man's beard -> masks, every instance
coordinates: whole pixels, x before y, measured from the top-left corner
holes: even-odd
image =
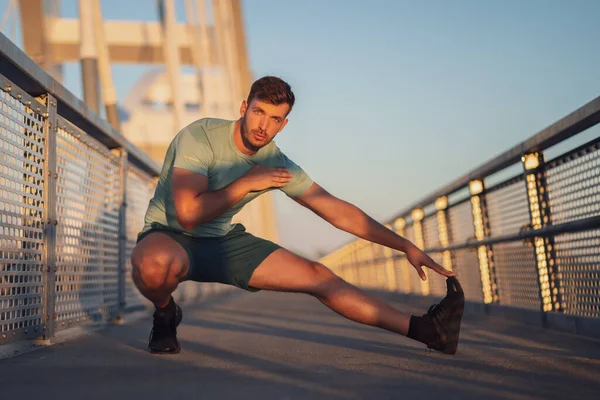
[[[257,152],[261,148],[265,146],[270,143],[270,140],[266,140],[263,142],[257,143],[253,140],[254,131],[251,130],[249,131],[246,126],[244,117],[242,117],[240,127],[241,125],[241,135],[242,141],[245,147],[252,151]],[[260,132],[257,129],[256,132]],[[267,137],[266,135],[265,133],[265,137]]]

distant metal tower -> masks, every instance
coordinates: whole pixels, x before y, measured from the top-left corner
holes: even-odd
[[[173,95],[173,107],[176,121],[180,119],[183,106],[178,97],[178,72],[181,66],[194,66],[200,78],[199,82],[200,96],[203,85],[202,79],[207,69],[216,68],[223,70],[223,87],[231,97],[232,110],[237,110],[240,102],[249,89],[252,78],[249,70],[240,0],[212,0],[212,7],[208,7],[205,0],[185,0],[187,22],[178,24],[175,18],[175,0],[157,0],[160,22],[112,21],[103,21],[99,0],[79,0],[79,19],[58,18],[59,0],[19,0],[21,22],[25,52],[56,78],[61,80],[60,71],[55,68],[63,62],[81,61],[85,102],[93,109],[97,110],[99,81],[102,82],[102,95],[106,104],[106,91],[111,91],[110,72],[110,63],[159,64],[166,65]],[[204,96],[206,101],[210,101],[210,96]],[[212,25],[207,23],[211,15]]]
[[[85,103],[98,114],[103,103],[108,121],[118,129],[122,129],[117,109],[117,97],[112,78],[111,65],[115,63],[167,65],[168,95],[163,97],[170,112],[168,117],[163,120],[171,126],[154,130],[152,134],[162,136],[158,148],[155,141],[151,146],[151,156],[160,163],[172,136],[188,122],[185,99],[187,87],[182,80],[181,66],[192,66],[195,71],[194,87],[198,108],[193,111],[198,116],[215,116],[223,118],[237,118],[240,104],[248,92],[253,79],[249,69],[242,12],[239,0],[185,0],[186,23],[177,23],[175,16],[175,0],[156,0],[160,21],[104,21],[99,0],[79,0],[79,18],[71,19],[59,17],[60,0],[18,0],[24,51],[56,79],[62,83],[62,62],[81,62],[83,95]],[[240,218],[253,221],[254,231],[273,240],[277,237],[273,200],[270,194],[261,196]],[[138,139],[144,137],[127,131],[131,126],[124,128],[125,136]],[[142,141],[129,139],[143,150],[146,144]]]

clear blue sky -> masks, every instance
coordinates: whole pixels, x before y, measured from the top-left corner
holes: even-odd
[[[289,81],[298,100],[287,127],[276,140],[281,148],[308,171],[314,179],[334,194],[357,205],[378,220],[386,219],[416,200],[527,138],[600,94],[598,70],[600,66],[600,0],[409,1],[384,0],[243,0],[251,67],[256,77],[273,73]],[[350,235],[338,231],[283,196],[277,196],[283,243],[291,248],[313,256],[317,250],[327,250],[351,239]],[[157,20],[155,0],[102,0],[103,12],[107,19]],[[145,68],[116,65],[113,73],[122,100]],[[79,66],[68,66],[66,86],[81,97]],[[73,17],[77,14],[76,0],[62,0],[64,16]],[[184,20],[184,0],[177,0],[179,19]],[[0,0],[0,11],[5,8],[7,0]],[[587,134],[598,136],[598,129]]]

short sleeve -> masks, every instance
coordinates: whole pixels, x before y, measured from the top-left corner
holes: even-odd
[[[213,150],[203,129],[198,129],[193,131],[188,128],[181,132],[178,136],[176,144],[173,166],[179,168],[202,174],[207,176],[209,167],[213,164]]]
[[[284,161],[284,165],[292,175],[292,179],[284,186],[280,188],[287,196],[291,197],[295,197],[299,196],[305,192],[313,183],[313,181],[309,175],[298,165],[288,158],[285,154],[281,153]]]

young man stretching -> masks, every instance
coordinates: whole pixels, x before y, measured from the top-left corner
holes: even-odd
[[[158,184],[145,216],[145,223],[131,256],[133,279],[137,287],[156,307],[148,350],[154,353],[177,353],[181,350],[175,331],[182,319],[182,311],[171,295],[181,281],[216,282],[232,285],[251,292],[262,290],[306,293],[313,296],[337,313],[351,320],[399,333],[447,354],[455,354],[464,304],[464,295],[454,273],[444,269],[413,244],[377,222],[355,206],[333,196],[315,182],[277,147],[273,139],[286,125],[296,97],[288,84],[277,77],[263,77],[253,83],[247,99],[241,103],[241,118],[235,121],[208,118],[197,120],[181,130],[175,137],[168,148]],[[296,202],[309,209],[336,227],[366,240],[404,252],[422,279],[426,279],[422,265],[447,277],[447,296],[421,317],[402,313],[344,281],[322,264],[299,257],[274,243],[252,235],[240,224],[232,224],[232,217],[247,203],[261,194],[278,188]]]

